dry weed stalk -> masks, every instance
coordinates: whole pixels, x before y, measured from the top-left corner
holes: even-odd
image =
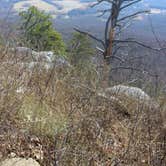
[[[98,166],[117,165],[143,165],[148,166],[154,165],[164,166],[165,162],[165,141],[160,135],[162,123],[158,110],[145,110],[140,104],[137,109],[133,107],[135,114],[134,116],[127,116],[117,104],[116,106],[111,99],[99,96],[96,90],[92,90],[80,77],[72,73],[73,69],[63,73],[63,69],[58,70],[54,67],[49,70],[36,66],[30,70],[24,66],[18,65],[24,61],[16,55],[7,53],[1,53],[1,63],[0,70],[1,74],[0,81],[0,110],[1,114],[0,121],[0,146],[2,157],[6,157],[13,153],[21,157],[32,157],[40,161],[41,165],[49,166],[80,165]],[[36,110],[35,118],[33,115],[33,121],[24,121],[25,115],[19,113],[25,106],[27,113],[30,109],[34,113]],[[16,91],[21,87],[23,91]],[[39,118],[39,121],[35,121],[37,117]],[[43,122],[47,119],[46,123]],[[62,119],[59,118],[61,115]],[[27,100],[29,98],[32,100]]]

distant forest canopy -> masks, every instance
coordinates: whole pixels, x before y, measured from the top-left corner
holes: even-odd
[[[74,32],[73,27],[77,27],[88,31],[91,32],[97,36],[102,37],[103,37],[103,33],[105,24],[104,20],[99,19],[95,16],[84,16],[86,15],[79,17],[71,19],[60,19],[58,18],[53,20],[53,24],[56,30],[62,34],[65,42],[68,43],[72,37],[72,32]],[[142,56],[143,62],[147,68],[151,71],[157,71],[160,75],[162,79],[166,79],[164,76],[166,72],[165,62],[166,64],[165,54],[161,52],[162,53],[154,52],[152,51],[133,44],[129,44],[127,49],[125,48],[119,49],[117,53],[118,57],[126,58],[133,57]],[[147,18],[143,20],[134,20],[134,21],[128,29],[122,33],[120,37],[122,38],[129,37],[135,37],[139,42],[139,40],[144,42],[148,45],[151,45],[155,47],[155,48],[158,47],[154,34],[152,32],[148,18]],[[16,24],[19,25],[21,20],[17,19],[18,22],[14,22],[12,19],[13,23],[9,20],[8,22],[8,16],[7,19],[2,19],[2,23],[0,27],[2,31],[8,31],[12,30],[14,32],[12,33],[19,32],[14,30],[18,30]],[[156,19],[157,21],[158,15],[156,16],[151,17],[154,25],[154,29],[159,39],[164,45],[163,39],[164,39],[166,35],[163,35],[166,31],[164,30],[166,26],[161,26],[154,20]],[[115,61],[111,64],[113,68],[119,65],[119,61]],[[135,64],[140,67],[138,61],[134,62],[133,61],[128,64],[124,64],[127,65]],[[120,74],[118,74],[114,72],[112,75],[113,76],[115,80],[120,79],[115,77]],[[163,20],[164,16],[162,16],[159,21],[163,24],[166,24]],[[97,44],[94,40],[92,45],[97,46]],[[162,36],[160,32],[161,32],[163,33]],[[73,56],[73,58],[75,54],[74,52]],[[10,26],[8,26],[9,24],[10,22]]]
[[[73,5],[70,10],[66,9],[68,11],[67,13],[59,12],[59,13],[58,17],[54,18],[54,25],[58,31],[62,33],[64,37],[64,39],[68,39],[69,35],[73,30],[73,26],[77,26],[90,31],[93,29],[94,33],[101,37],[104,26],[105,22],[105,18],[98,18],[96,12],[99,8],[85,8],[84,6],[88,3],[94,1],[95,3],[95,0],[80,0],[80,5],[77,1],[73,2],[70,2],[75,4],[75,6]],[[135,6],[136,7],[142,9],[140,10],[147,9],[151,9],[153,14],[151,15],[154,26],[156,31],[160,38],[161,39],[165,40],[166,33],[165,29],[166,25],[165,19],[166,13],[166,1],[164,0],[145,0]],[[129,28],[124,34],[126,34],[130,37],[136,37],[139,39],[146,41],[151,41],[153,40],[153,36],[150,30],[149,25],[149,20],[144,16],[145,17],[140,17],[133,22]],[[22,3],[25,1],[15,0],[8,1],[6,0],[1,0],[0,5],[0,19],[4,19],[9,21],[15,24],[17,19],[18,22],[18,18],[12,10],[11,5],[14,4],[14,5],[20,2]],[[61,2],[55,2],[59,5],[54,5],[55,11],[66,11],[64,10],[67,6],[67,2],[65,6],[66,1],[65,0]],[[49,0],[42,0],[40,1],[50,5],[54,4],[56,3]],[[102,7],[107,7],[107,3],[105,6],[103,3]],[[76,6],[81,7],[81,5],[83,9],[76,8],[78,7]]]

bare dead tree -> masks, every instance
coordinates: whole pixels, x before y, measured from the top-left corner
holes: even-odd
[[[121,48],[122,44],[126,43],[134,43],[142,46],[147,48],[151,48],[150,47],[145,45],[140,42],[136,41],[132,39],[118,40],[118,36],[126,26],[126,23],[130,22],[132,19],[143,13],[147,13],[150,11],[144,11],[146,10],[141,11],[137,11],[131,14],[122,16],[123,11],[127,9],[133,5],[141,1],[142,0],[96,0],[98,1],[91,6],[92,7],[98,6],[103,3],[107,3],[108,5],[108,9],[102,10],[101,9],[99,17],[106,15],[108,16],[105,26],[104,35],[104,40],[99,38],[88,32],[83,31],[77,28],[73,29],[78,32],[88,36],[94,40],[101,44],[102,48],[97,47],[97,50],[103,55],[104,63],[103,70],[102,79],[104,82],[102,83],[104,87],[109,85],[107,85],[109,81],[109,72],[110,70],[109,65],[112,58],[115,58],[121,60],[119,61],[124,61],[121,58],[116,56],[117,51]]]
[[[123,47],[127,44],[133,43],[133,44],[155,51],[164,51],[165,49],[166,48],[158,47],[160,48],[155,48],[152,46],[147,45],[135,39],[131,38],[124,39],[120,39],[119,36],[123,30],[127,28],[128,23],[130,23],[133,19],[134,18],[138,17],[138,15],[143,14],[148,14],[151,12],[146,10],[136,11],[132,13],[130,12],[125,12],[126,14],[123,12],[131,9],[129,8],[143,0],[96,0],[98,1],[91,6],[92,7],[100,6],[103,2],[107,4],[108,8],[103,10],[99,10],[100,14],[99,17],[101,17],[105,15],[108,16],[107,19],[105,26],[104,35],[104,39],[99,38],[95,36],[95,35],[85,31],[81,30],[78,28],[74,28],[74,30],[78,32],[88,36],[99,43],[100,43],[100,47],[97,47],[97,49],[103,56],[104,61],[103,68],[103,72],[101,80],[105,81],[102,83],[104,87],[108,85],[110,73],[110,68],[109,64],[110,64],[112,58],[119,60],[119,62],[124,62],[125,60],[120,57],[116,55],[118,50]],[[123,67],[119,67],[123,70],[124,68],[126,71],[126,67],[125,66]],[[127,69],[133,68],[132,66]],[[141,69],[139,69],[134,70],[137,71]]]
[[[130,39],[122,40],[118,40],[117,37],[118,34],[121,33],[122,30],[125,26],[124,22],[125,23],[136,17],[140,14],[145,13],[146,13],[150,12],[145,10],[141,11],[137,11],[131,14],[123,16],[122,15],[121,13],[128,8],[137,3],[141,1],[143,0],[96,0],[98,1],[91,6],[94,7],[100,5],[100,4],[105,2],[108,3],[109,7],[109,9],[101,10],[100,13],[101,13],[99,17],[103,16],[106,14],[108,14],[108,16],[105,27],[104,36],[104,41],[87,32],[82,31],[77,28],[74,28],[76,31],[84,34],[95,40],[100,43],[103,47],[103,49],[99,47],[99,51],[103,53],[104,59],[108,60],[109,61],[111,56],[113,56],[116,52],[117,45],[125,42],[130,43],[134,43],[154,50],[154,48],[149,47],[151,46],[146,46],[146,45],[140,42]]]

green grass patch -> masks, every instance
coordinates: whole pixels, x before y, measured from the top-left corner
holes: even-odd
[[[29,131],[33,132],[34,133],[47,135],[52,136],[56,133],[61,131],[64,130],[67,124],[67,116],[59,110],[52,109],[46,102],[42,101],[42,102],[37,99],[36,97],[32,96],[28,96],[26,97],[25,97],[21,108],[18,112],[19,118],[20,118],[24,128]]]

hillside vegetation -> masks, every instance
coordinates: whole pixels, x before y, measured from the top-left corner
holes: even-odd
[[[154,86],[150,86],[144,91],[139,88],[130,86],[126,82],[124,86],[123,84],[105,87],[104,65],[98,57],[92,42],[87,35],[83,35],[79,33],[75,33],[69,43],[65,45],[59,33],[52,29],[48,17],[34,8],[29,9],[30,15],[34,14],[43,19],[45,24],[36,24],[35,28],[30,32],[26,25],[19,37],[18,44],[6,43],[2,43],[0,49],[0,135],[0,165],[5,166],[4,161],[10,162],[23,160],[28,166],[28,162],[33,163],[32,159],[34,159],[36,165],[47,166],[165,166],[166,160],[166,126],[165,122],[166,118],[166,97],[159,92],[154,96],[149,96],[145,91]],[[29,20],[29,15],[22,13],[22,17]],[[32,16],[32,22],[27,22],[33,24],[34,19]],[[109,80],[110,86],[113,80]]]

